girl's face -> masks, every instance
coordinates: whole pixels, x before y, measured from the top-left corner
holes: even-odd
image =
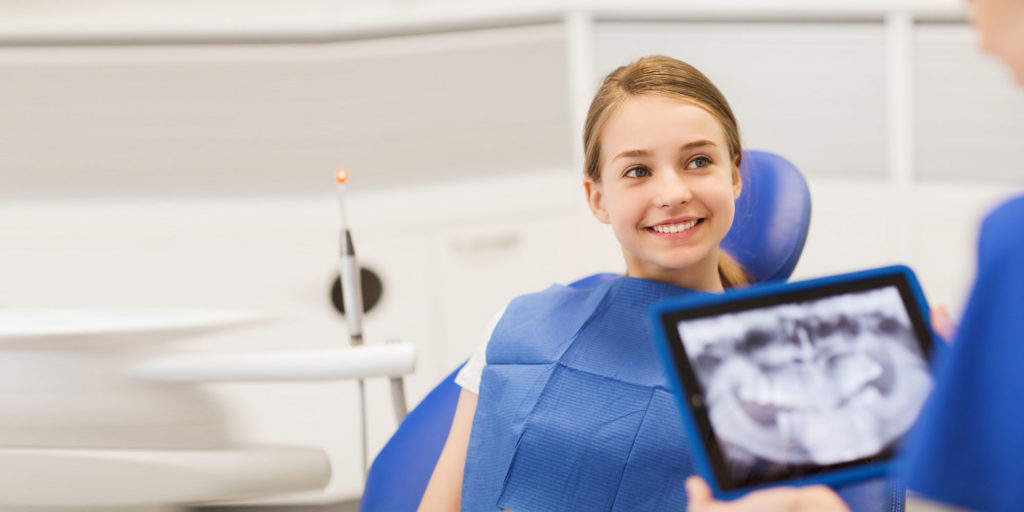
[[[980,44],[982,49],[997,56],[1009,66],[1019,84],[1024,85],[1024,0],[973,0],[975,11],[973,21],[980,33]]]
[[[698,290],[718,291],[723,288],[717,270],[719,246],[732,224],[736,199],[740,194],[741,180],[721,126],[715,117],[702,108],[691,103],[653,95],[643,95],[627,99],[606,121],[601,135],[600,182],[585,180],[589,206],[599,221],[610,224],[624,252],[629,276],[660,281]]]

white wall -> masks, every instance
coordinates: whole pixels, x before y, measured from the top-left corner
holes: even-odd
[[[417,343],[420,366],[407,382],[412,405],[471,351],[489,317],[513,295],[622,265],[613,239],[584,209],[578,175],[578,119],[601,74],[647,52],[668,53],[703,68],[733,102],[747,146],[778,151],[798,164],[810,182],[814,204],[811,236],[795,277],[808,277],[898,262],[917,270],[929,299],[959,312],[971,273],[976,224],[987,209],[1019,186],[1024,100],[994,62],[977,53],[957,3],[916,1],[882,6],[838,2],[810,10],[803,4],[737,2],[639,5],[627,13],[581,4],[518,7],[495,2],[467,12],[445,2],[378,2],[368,8],[311,0],[281,12],[271,2],[187,4],[184,12],[161,3],[89,2],[90,10],[71,2],[7,2],[0,7],[18,15],[0,19],[0,306],[158,307],[247,309],[271,312],[283,318],[277,324],[183,341],[165,349],[174,352],[241,351],[345,345],[344,320],[330,309],[327,292],[335,271],[337,216],[331,173],[336,166],[350,167],[349,209],[360,257],[385,279],[385,296],[366,320],[369,343],[399,338]],[[297,498],[307,502],[352,498],[361,490],[355,384],[209,385],[232,417],[232,430],[241,441],[314,444],[329,450],[336,474],[326,492]],[[370,453],[382,446],[394,427],[384,382],[371,382]]]

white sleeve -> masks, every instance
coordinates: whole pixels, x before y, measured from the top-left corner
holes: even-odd
[[[470,358],[456,376],[455,382],[464,389],[475,394],[479,394],[479,388],[483,369],[486,364],[486,352],[490,339],[497,324],[503,315],[506,308],[502,308],[492,319],[489,323],[485,331],[483,338]]]

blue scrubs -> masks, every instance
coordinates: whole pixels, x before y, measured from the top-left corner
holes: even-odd
[[[465,465],[461,510],[478,512],[510,509],[519,512],[563,510],[608,511],[684,511],[686,506],[685,478],[695,472],[679,414],[649,330],[646,312],[655,301],[693,291],[658,282],[624,277],[587,289],[554,286],[543,292],[520,297],[511,302],[489,342]],[[839,492],[855,510],[885,511],[902,509],[902,495],[882,480],[859,484]]]
[[[985,511],[1024,511],[1024,197],[1018,197],[992,212],[983,223],[979,244],[977,277],[952,348],[941,362],[937,384],[908,443],[904,462],[908,488],[926,497],[956,506]]]

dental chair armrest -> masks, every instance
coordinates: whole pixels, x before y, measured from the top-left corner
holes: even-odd
[[[415,350],[413,344],[406,342],[371,344],[345,348],[254,353],[214,354],[166,356],[142,361],[128,367],[126,371],[130,376],[153,381],[174,382],[252,382],[275,381],[317,381],[355,379],[381,376],[398,377],[412,373],[415,368]]]

